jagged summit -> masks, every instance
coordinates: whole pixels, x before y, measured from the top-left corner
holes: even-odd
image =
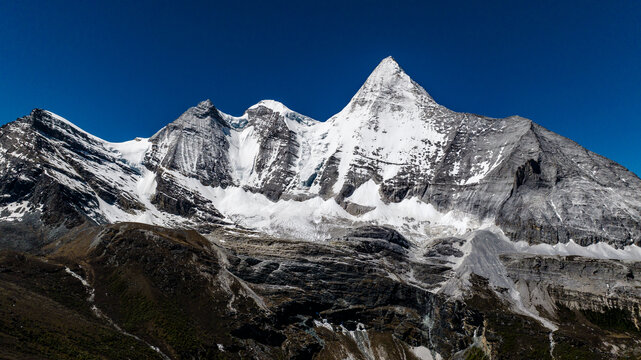
[[[46,123],[59,126],[70,127],[76,130],[84,132],[84,131],[74,124],[68,120],[50,111],[38,108],[34,108],[31,112],[29,116],[33,121]]]
[[[190,138],[190,134],[199,134],[203,137],[208,138],[212,132],[218,132],[222,128],[228,128],[229,124],[223,115],[213,104],[211,100],[207,99],[188,109],[175,120],[162,128],[150,138],[151,140],[169,136],[171,133],[176,134],[183,134],[186,138]]]
[[[189,117],[196,117],[202,119],[209,118],[216,119],[220,119],[221,116],[218,110],[209,99],[200,102],[195,106],[188,109],[179,119],[185,119]]]
[[[295,124],[301,124],[309,126],[316,124],[318,121],[292,110],[282,103],[274,100],[262,100],[249,108],[244,115],[257,121],[265,121],[264,117],[270,112],[274,114],[279,114],[288,123],[287,127],[295,126]],[[259,109],[267,109],[270,110],[266,113]]]
[[[57,138],[60,137],[67,137],[69,136],[82,138],[88,141],[99,143],[106,143],[106,141],[89,133],[65,118],[53,112],[38,108],[34,108],[29,115],[18,120],[26,121],[32,125],[37,130],[45,133]]]
[[[405,100],[412,101],[425,101],[435,105],[436,104],[429,94],[419,85],[414,81],[410,77],[393,58],[390,56],[383,59],[372,72],[359,90],[352,99],[351,103],[365,104],[380,101],[395,103]]]
[[[240,116],[233,116],[219,111],[223,119],[228,123],[231,128],[241,131],[252,123],[268,121],[274,116],[287,122],[289,127],[295,123],[310,126],[319,122],[318,121],[292,110],[282,103],[278,101],[269,99],[265,99],[251,106]]]
[[[209,99],[207,99],[202,101],[196,106],[199,107],[206,108],[210,108],[214,106],[211,100]]]
[[[394,59],[394,57],[390,55],[381,60],[381,63],[380,61],[379,65],[383,63],[387,63],[396,64],[396,66],[399,66],[398,62]]]

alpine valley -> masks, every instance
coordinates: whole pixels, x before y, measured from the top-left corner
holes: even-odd
[[[39,109],[0,128],[0,358],[5,359],[375,359],[640,359],[641,349],[641,179],[623,167],[520,116],[498,119],[452,111],[439,104],[390,57],[382,60],[344,109],[326,121],[316,121],[272,100],[261,101],[237,117],[223,113],[206,99],[151,136],[117,144],[99,139],[52,112]]]

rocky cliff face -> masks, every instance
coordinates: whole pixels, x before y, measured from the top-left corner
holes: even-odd
[[[241,137],[244,141],[238,143],[239,152],[237,159],[251,164],[249,169],[245,168],[243,173],[237,175],[238,184],[252,191],[263,194],[272,201],[277,201],[288,190],[292,187],[297,176],[297,166],[301,159],[301,145],[304,141],[303,136],[304,129],[316,123],[314,120],[295,113],[276,102],[264,100],[246,111],[247,125],[238,136],[240,141]],[[255,155],[244,151],[243,147],[253,147],[248,143],[253,143]]]
[[[117,206],[125,212],[131,212],[144,206],[126,189],[134,186],[137,170],[123,161],[102,141],[84,132],[65,120],[47,111],[36,109],[29,115],[4,126],[0,130],[1,153],[0,166],[3,170],[0,176],[2,225],[6,235],[1,240],[4,247],[27,249],[50,241],[66,229],[74,228],[86,222],[95,224],[109,222],[101,211],[104,203]]]
[[[618,261],[603,259],[588,259],[577,256],[566,257],[538,256],[525,256],[513,254],[503,256],[503,261],[506,265],[509,277],[525,287],[524,292],[530,294],[531,301],[538,301],[537,305],[554,315],[558,306],[589,313],[601,313],[616,309],[622,313],[622,318],[610,320],[623,322],[632,328],[637,329],[641,318],[641,281],[637,278],[641,267],[639,262]]]
[[[230,146],[228,138],[230,127],[222,118],[218,111],[208,99],[188,110],[176,120],[165,127],[149,139],[152,148],[145,154],[144,165],[153,169],[163,168],[175,171],[187,177],[197,178],[204,185],[225,187],[231,185],[233,181],[230,172],[229,160],[227,156]]]
[[[12,322],[0,321],[0,341],[15,341],[16,328],[56,337],[59,342],[48,344],[31,339],[32,348],[21,340],[9,358],[57,354],[73,350],[91,353],[117,339],[130,345],[128,354],[152,358],[173,358],[404,359],[535,358],[539,359],[639,357],[638,298],[637,264],[608,260],[593,260],[579,257],[565,258],[507,253],[495,257],[482,255],[486,265],[485,277],[469,272],[465,297],[452,297],[443,291],[443,281],[461,278],[460,265],[450,260],[465,255],[464,239],[447,238],[419,247],[391,228],[363,226],[328,242],[293,241],[267,237],[250,231],[221,227],[206,238],[194,231],[177,230],[132,223],[93,227],[47,248],[46,259],[0,251],[0,287],[11,290],[0,295],[0,302],[13,305],[0,308]],[[491,271],[499,267],[504,267],[505,285],[520,289],[522,308],[517,307],[510,288],[497,286]],[[67,333],[56,332],[56,318],[69,315],[76,320]],[[47,307],[35,320],[29,310],[35,301]],[[495,240],[478,233],[474,238],[485,248]],[[86,342],[70,329],[82,325]],[[526,309],[546,317],[551,323],[543,322]],[[111,346],[112,357],[124,348]],[[596,270],[599,282],[589,281]]]

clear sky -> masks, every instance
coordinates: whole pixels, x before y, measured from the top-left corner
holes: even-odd
[[[277,99],[294,110],[322,121],[341,110],[379,61],[389,54],[440,103],[452,109],[497,117],[517,114],[529,118],[641,174],[641,1],[406,1],[224,1],[0,1],[0,123],[7,123],[37,107],[50,109],[97,136],[113,141],[149,136],[199,101],[209,97],[220,110],[236,116],[261,99]]]

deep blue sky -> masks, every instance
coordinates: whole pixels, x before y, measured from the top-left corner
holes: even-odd
[[[199,100],[209,98],[223,111],[238,116],[249,106],[264,98],[277,99],[298,112],[323,120],[342,109],[380,60],[389,54],[440,103],[455,110],[500,117],[516,114],[527,117],[641,174],[641,1],[490,1],[425,2],[333,1],[252,2],[106,1],[101,4],[93,1],[0,1],[0,123],[11,121],[38,106],[62,115],[93,134],[114,142],[152,134]]]

